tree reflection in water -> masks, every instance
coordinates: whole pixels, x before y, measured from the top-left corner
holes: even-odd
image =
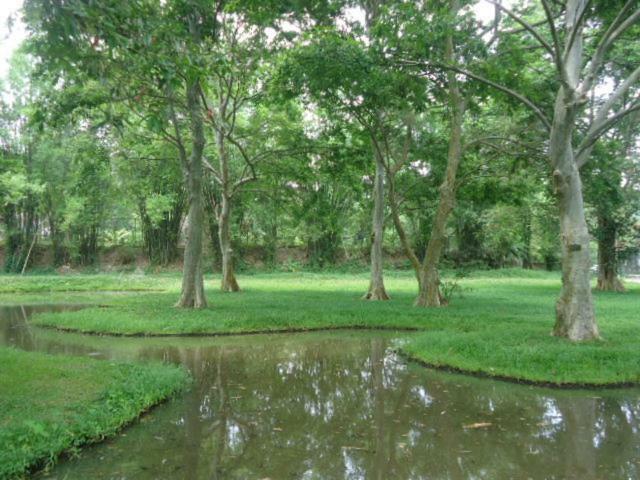
[[[600,391],[561,391],[516,385],[437,372],[401,361],[391,350],[391,336],[350,332],[195,339],[101,339],[29,329],[24,323],[25,313],[16,309],[0,311],[0,341],[25,348],[64,353],[100,355],[115,358],[162,359],[187,365],[196,379],[190,392],[152,411],[120,436],[84,450],[79,458],[61,462],[48,476],[62,478],[310,479],[543,478],[640,478],[640,427],[638,390]]]

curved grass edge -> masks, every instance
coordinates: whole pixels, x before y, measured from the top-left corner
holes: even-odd
[[[165,333],[151,332],[141,333],[93,331],[45,324],[39,324],[35,327],[67,333],[71,333],[103,337],[126,338],[207,338],[272,334],[298,334],[320,332],[343,331],[377,331],[407,333],[428,333],[428,330],[413,327],[369,326],[357,324],[349,325],[318,327],[301,327],[295,328],[289,327],[269,329],[186,333]],[[406,361],[410,361],[430,369],[506,382],[532,386],[571,390],[576,389],[593,389],[597,390],[619,388],[634,388],[640,386],[640,380],[600,382],[588,381],[558,381],[530,378],[525,375],[512,375],[489,369],[479,368],[475,369],[462,367],[445,361],[434,361],[421,358],[419,354],[398,347],[393,350]],[[410,342],[412,338],[405,339]]]
[[[418,310],[411,306],[414,284],[411,278],[394,279],[391,286],[396,294],[391,302],[371,303],[358,301],[364,284],[360,279],[344,279],[337,283],[331,276],[319,275],[308,282],[298,276],[257,277],[246,280],[247,285],[243,295],[209,292],[216,307],[188,312],[172,308],[174,292],[112,299],[108,302],[112,308],[83,310],[71,313],[40,313],[31,318],[30,324],[62,331],[104,336],[139,337],[210,337],[232,335],[291,333],[339,330],[413,331],[411,343],[403,347],[407,353],[413,353],[433,367],[445,366],[472,375],[482,372],[488,377],[523,383],[571,388],[613,388],[640,385],[640,339],[637,335],[637,321],[640,302],[640,286],[630,288],[627,294],[595,293],[604,341],[574,344],[550,335],[553,312],[560,280],[536,273],[531,279],[517,276],[494,279],[465,279],[467,290],[446,309]],[[91,303],[103,303],[104,299],[96,295]]]
[[[640,381],[618,381],[606,383],[576,382],[558,382],[542,380],[536,380],[518,376],[502,374],[497,372],[491,372],[484,370],[479,370],[467,369],[450,364],[440,363],[425,360],[416,354],[410,353],[400,348],[395,348],[394,352],[406,361],[415,363],[425,368],[439,371],[504,382],[521,385],[562,390],[597,390],[620,389],[636,388],[640,386]]]
[[[64,456],[73,456],[82,447],[97,443],[111,437],[155,407],[179,394],[189,386],[192,378],[183,367],[155,362],[146,364],[115,362],[77,357],[52,355],[36,352],[28,352],[11,348],[1,348],[0,355],[7,353],[22,356],[29,362],[47,362],[47,357],[52,362],[73,366],[73,362],[85,362],[96,369],[92,374],[106,380],[107,386],[100,391],[92,401],[65,405],[59,412],[52,408],[48,411],[43,411],[41,406],[34,406],[34,416],[30,418],[23,417],[0,430],[0,479],[25,478],[36,472],[48,469]],[[51,383],[52,390],[57,387]]]
[[[172,333],[148,332],[122,332],[91,330],[69,327],[63,327],[50,324],[38,324],[33,327],[68,333],[96,336],[122,338],[198,338],[259,335],[278,334],[297,334],[321,332],[342,331],[346,330],[361,331],[407,332],[418,332],[425,331],[415,327],[369,326],[358,324],[334,326],[294,327],[287,327],[268,329],[256,329],[198,332]]]

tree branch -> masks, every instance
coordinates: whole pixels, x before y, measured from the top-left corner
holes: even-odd
[[[640,18],[640,8],[623,20],[631,9],[632,5],[636,4],[638,0],[628,0],[605,33],[599,43],[591,59],[588,71],[580,91],[584,96],[592,87],[598,72],[603,64],[605,54],[615,40],[630,27]]]
[[[564,62],[567,58],[568,52],[570,52],[572,48],[576,38],[577,34],[580,30],[585,18],[586,13],[589,9],[592,0],[588,0],[585,4],[584,8],[579,14],[576,20],[569,33],[568,40],[566,41],[562,57]]]
[[[213,165],[209,162],[207,158],[203,156],[203,164],[212,174],[215,180],[220,184],[222,184],[222,180],[219,174]]]
[[[598,126],[594,123],[577,149],[576,154],[576,163],[579,169],[589,160],[590,154],[596,141],[623,117],[633,112],[640,110],[640,99],[628,107],[622,110],[598,123]]]
[[[509,9],[505,7],[495,0],[486,0],[494,5],[499,8],[515,21],[521,25],[526,30],[531,33],[538,42],[551,54],[554,59],[557,59],[557,55],[552,46],[539,34],[534,27],[519,16]]]
[[[582,157],[578,163],[578,167],[586,163],[588,156],[583,153],[592,146],[595,142],[612,124],[612,120],[619,118],[625,115],[624,110],[609,118],[609,113],[615,104],[619,102],[632,86],[636,84],[640,79],[640,65],[627,78],[609,97],[605,103],[603,104],[595,115],[588,130],[577,151],[578,157]],[[637,102],[631,105],[633,107]],[[621,112],[623,114],[618,117]]]
[[[551,123],[544,113],[529,99],[515,91],[507,87],[492,81],[486,78],[474,73],[456,66],[441,64],[433,64],[432,66],[436,68],[447,69],[451,70],[485,84],[511,96],[519,101],[529,108],[540,120],[549,132],[551,129]],[[405,64],[417,66],[424,66],[424,64],[410,61],[404,61]]]
[[[545,13],[547,19],[547,23],[551,32],[553,40],[553,57],[559,74],[563,82],[568,86],[568,81],[567,74],[562,57],[559,39],[557,31],[555,27],[555,19],[554,19],[549,5],[546,0],[541,0]]]

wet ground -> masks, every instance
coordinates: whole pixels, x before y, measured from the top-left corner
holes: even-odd
[[[64,460],[41,478],[54,479],[459,479],[544,479],[640,479],[640,389],[558,391],[434,371],[402,360],[392,350],[403,334],[351,332],[267,335],[209,338],[135,338],[95,337],[31,328],[28,320],[33,307],[0,307],[0,343],[30,350],[103,359],[144,360],[155,359],[184,364],[196,379],[191,391],[156,408],[114,438],[82,450],[78,458]]]

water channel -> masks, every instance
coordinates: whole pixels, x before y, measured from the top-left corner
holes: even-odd
[[[0,307],[0,344],[57,354],[121,360],[161,360],[184,364],[196,379],[190,391],[152,410],[112,439],[83,449],[78,458],[65,459],[40,478],[53,479],[381,479],[640,479],[640,389],[566,391],[519,385],[430,370],[397,357],[392,348],[403,334],[350,332],[191,338],[127,338],[86,336],[29,327],[29,316],[35,311],[53,306],[32,307]]]

